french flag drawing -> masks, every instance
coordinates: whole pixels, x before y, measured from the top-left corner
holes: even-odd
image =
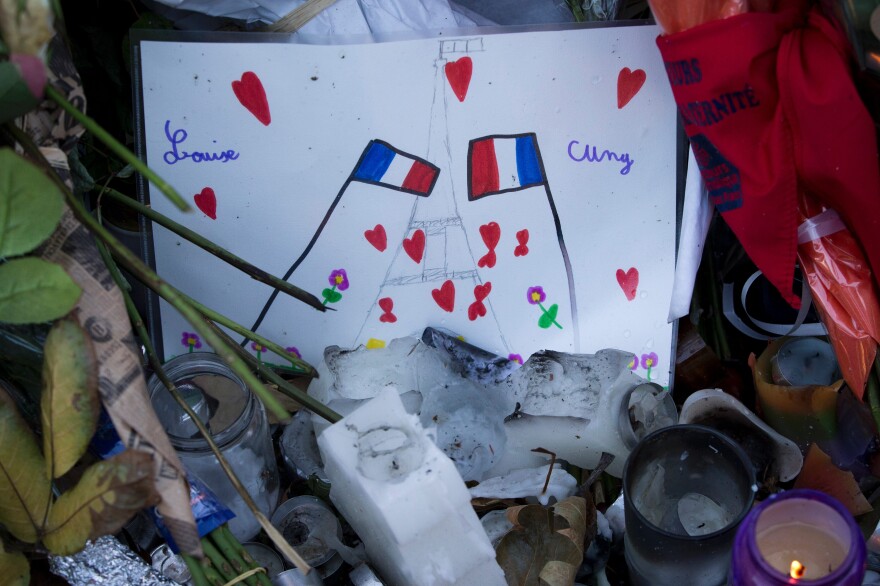
[[[534,132],[514,135],[496,135],[470,140],[468,155],[468,200],[473,200],[490,195],[518,190],[547,183],[536,139]]]
[[[352,175],[351,180],[374,184],[421,196],[428,196],[432,190],[439,174],[439,168],[425,160],[403,152],[380,140],[372,140],[365,149]]]

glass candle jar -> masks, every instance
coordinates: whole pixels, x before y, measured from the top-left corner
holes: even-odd
[[[632,585],[641,586],[719,586],[727,580],[731,550],[737,526],[747,514],[753,502],[755,477],[753,467],[743,450],[729,438],[707,427],[696,425],[678,425],[661,429],[646,436],[631,453],[624,468],[623,484],[625,524],[625,555]]]
[[[280,481],[266,415],[263,405],[238,377],[214,353],[189,353],[174,358],[164,365],[166,372],[184,398],[209,430],[214,441],[260,510],[268,517],[277,505]],[[248,541],[259,533],[261,526],[226,476],[217,459],[191,419],[177,403],[155,374],[149,381],[151,402],[177,453],[186,468],[203,480],[236,516],[228,524],[238,541]]]
[[[739,528],[734,545],[729,584],[733,586],[789,586],[795,584],[806,586],[860,586],[866,570],[866,548],[859,529],[851,515],[839,501],[818,491],[798,489],[772,496],[754,509]]]

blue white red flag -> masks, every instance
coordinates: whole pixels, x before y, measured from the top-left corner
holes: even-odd
[[[426,196],[430,194],[436,182],[439,172],[439,168],[428,161],[400,151],[384,141],[372,140],[365,149],[352,175],[352,180],[379,185],[417,195]]]
[[[468,198],[472,200],[488,195],[518,190],[547,183],[534,132],[520,135],[503,135],[489,136],[475,139],[470,142],[468,154]]]

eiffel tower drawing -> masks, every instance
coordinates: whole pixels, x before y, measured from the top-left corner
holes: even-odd
[[[456,167],[452,160],[447,116],[449,107],[444,68],[449,61],[483,50],[483,41],[480,37],[468,39],[450,39],[440,41],[438,58],[434,61],[435,72],[434,91],[429,124],[429,145],[424,157],[442,170],[430,197],[416,199],[412,207],[407,230],[408,238],[413,248],[419,248],[423,240],[422,258],[417,262],[403,242],[397,246],[376,298],[359,331],[355,343],[364,343],[371,335],[372,325],[378,323],[380,316],[390,305],[386,300],[394,300],[401,288],[420,285],[424,290],[423,302],[432,304],[431,291],[447,287],[452,283],[456,313],[462,314],[472,303],[482,304],[485,310],[476,318],[482,320],[480,327],[495,329],[494,336],[501,344],[495,351],[509,354],[510,350],[499,321],[491,305],[491,295],[479,300],[474,287],[486,287],[477,270],[477,264],[459,211],[453,178]],[[414,325],[414,330],[429,324],[424,324]]]

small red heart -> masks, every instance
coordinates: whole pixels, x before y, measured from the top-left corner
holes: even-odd
[[[468,307],[468,316],[470,321],[475,321],[479,317],[485,316],[487,312],[485,305],[480,301],[476,301]]]
[[[470,57],[465,56],[455,61],[447,62],[444,68],[445,74],[453,91],[460,102],[463,102],[466,96],[472,76],[473,64]]]
[[[411,238],[405,239],[403,243],[403,248],[412,260],[418,264],[422,259],[425,247],[425,233],[420,229],[414,232]]]
[[[639,281],[639,271],[634,267],[632,267],[625,272],[621,269],[616,270],[616,278],[627,299],[631,301],[635,298]]]
[[[194,195],[194,200],[197,207],[205,214],[212,219],[216,221],[216,209],[217,205],[215,193],[212,188],[206,187],[198,194]]]
[[[397,321],[397,317],[393,313],[389,312],[388,313],[384,313],[380,315],[380,322],[387,323],[394,323]]]
[[[367,241],[378,250],[382,252],[387,248],[387,237],[385,229],[381,224],[377,224],[374,229],[365,231],[364,235]]]
[[[495,222],[490,222],[480,226],[479,231],[485,244],[490,251],[495,248],[500,240],[501,232],[499,224]]]
[[[243,73],[240,81],[232,81],[232,87],[233,91],[241,104],[248,110],[263,124],[268,126],[271,121],[269,106],[264,88],[258,76],[252,72],[248,71]]]
[[[485,299],[489,294],[491,292],[492,286],[491,282],[487,282],[482,285],[476,285],[474,289],[474,295],[477,302],[481,301]]]
[[[618,109],[621,109],[628,104],[631,100],[640,90],[646,80],[646,74],[644,70],[640,69],[633,71],[626,67],[619,72],[617,88],[617,95]]]
[[[527,245],[529,238],[529,233],[528,229],[524,229],[516,232],[516,238],[519,244],[515,249],[514,252],[515,257],[525,256],[529,253],[529,249]]]
[[[448,280],[443,283],[440,289],[432,289],[432,297],[440,308],[450,313],[454,310],[455,292],[455,287],[453,281]]]

